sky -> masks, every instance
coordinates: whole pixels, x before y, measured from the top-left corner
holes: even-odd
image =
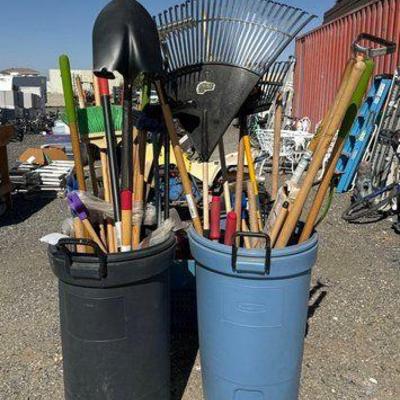
[[[0,37],[0,70],[11,67],[31,67],[47,75],[48,69],[56,67],[59,54],[67,53],[70,57],[73,68],[82,69],[89,69],[91,65],[91,32],[96,17],[102,8],[107,4],[109,0],[11,0],[2,5],[1,10]],[[281,2],[302,8],[320,17],[305,29],[309,30],[319,25],[324,12],[333,6],[336,0],[281,0]],[[141,3],[153,14],[160,12],[172,5],[179,4],[181,0],[142,0]],[[292,47],[285,55],[291,52]]]

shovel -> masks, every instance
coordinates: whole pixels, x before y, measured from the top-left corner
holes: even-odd
[[[94,73],[99,77],[107,79],[115,79],[114,71],[118,71],[124,78],[123,122],[122,141],[121,184],[120,198],[122,227],[122,251],[130,251],[132,242],[132,205],[133,183],[133,131],[132,108],[133,82],[140,73],[153,74],[160,72],[161,56],[153,47],[146,44],[147,40],[153,41],[158,40],[158,36],[152,38],[152,31],[146,28],[153,22],[144,7],[134,0],[114,0],[103,9],[96,20],[93,32],[93,49]],[[114,183],[113,188],[117,187]]]
[[[155,81],[167,128],[174,150],[179,170],[195,228],[201,234],[202,228],[195,201],[192,192],[192,187],[183,159],[171,113],[165,94],[165,90],[160,80],[163,70],[159,36],[155,22],[143,6],[134,0],[113,0],[103,10],[97,18],[93,33],[93,39],[94,71],[96,75],[109,79],[114,79],[114,71],[118,71],[127,81],[132,82],[139,73],[144,73]]]

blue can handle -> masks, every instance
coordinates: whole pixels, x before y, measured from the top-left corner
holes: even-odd
[[[271,242],[270,237],[266,234],[262,233],[248,232],[238,232],[233,236],[232,255],[232,268],[233,272],[242,273],[250,273],[264,275],[269,275],[271,271]],[[242,270],[237,267],[238,252],[238,248],[236,244],[236,239],[242,239],[245,237],[265,239],[266,243],[266,247],[265,248],[266,252],[265,259],[264,270],[262,273],[258,270]]]
[[[73,278],[80,279],[101,280],[107,277],[107,256],[94,241],[87,239],[64,238],[59,240],[57,247],[64,254],[65,260],[65,269]],[[82,263],[73,260],[73,254],[76,255],[69,250],[67,246],[77,246],[82,244],[83,246],[92,247],[99,262],[93,263]],[[93,257],[89,255],[88,257]]]

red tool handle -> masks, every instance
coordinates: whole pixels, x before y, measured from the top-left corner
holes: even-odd
[[[213,196],[210,209],[210,237],[209,235],[210,240],[219,241],[221,236],[220,220],[221,210],[221,198],[218,196]]]
[[[107,79],[103,78],[98,78],[99,92],[101,96],[105,96],[109,95],[109,83]]]
[[[234,235],[236,234],[237,222],[237,217],[236,212],[232,211],[227,214],[226,227],[224,239],[224,244],[230,246],[232,246],[234,241]]]

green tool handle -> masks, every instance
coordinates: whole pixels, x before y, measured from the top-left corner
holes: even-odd
[[[150,104],[151,88],[151,84],[149,78],[146,76],[145,75],[143,79],[142,90],[141,109],[142,112],[146,106]]]
[[[70,135],[75,164],[75,167],[79,190],[86,191],[86,185],[83,167],[79,133],[77,125],[77,116],[74,102],[74,98],[72,84],[70,62],[68,56],[62,55],[59,59],[64,95],[65,106],[70,130]]]
[[[74,95],[72,83],[70,62],[68,56],[62,54],[59,59],[59,63],[60,67],[62,81],[64,96],[66,113],[69,123],[75,123],[77,120],[77,116],[74,101]]]

